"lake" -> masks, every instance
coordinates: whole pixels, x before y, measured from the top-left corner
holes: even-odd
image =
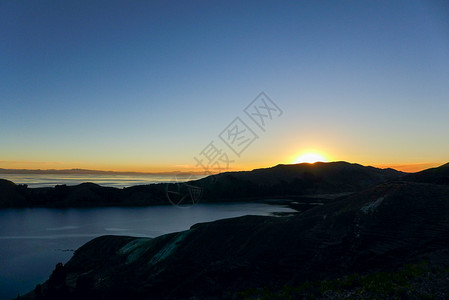
[[[232,203],[228,204],[199,204],[184,208],[169,205],[138,208],[126,207],[59,209],[36,208],[20,209],[0,209],[0,299],[10,299],[19,293],[23,294],[33,289],[36,285],[47,279],[58,262],[67,262],[75,250],[88,241],[102,235],[125,235],[147,237],[154,237],[168,233],[185,230],[196,223],[246,215],[270,215],[275,212],[294,212],[290,208],[283,206],[258,203]]]

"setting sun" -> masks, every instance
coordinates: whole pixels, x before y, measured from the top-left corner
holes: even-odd
[[[308,163],[323,162],[327,162],[327,159],[322,155],[318,153],[313,152],[309,152],[300,155],[294,159],[293,163]]]

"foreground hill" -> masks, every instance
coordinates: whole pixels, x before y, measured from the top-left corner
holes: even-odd
[[[284,299],[289,297],[335,299],[353,297],[362,299],[371,298],[386,299],[431,297],[445,300],[449,291],[446,277],[449,273],[449,187],[437,184],[397,182],[382,184],[309,210],[297,216],[279,218],[248,216],[194,225],[190,230],[161,236],[155,239],[111,236],[99,237],[82,246],[65,266],[59,265],[48,281],[26,297],[33,299],[37,294],[43,299],[71,299],[91,298],[96,299],[239,299],[246,296],[252,299],[263,297]]]
[[[188,183],[201,192],[201,201],[206,202],[216,201],[249,200],[256,198],[273,197],[293,197],[310,194],[349,193],[359,191],[366,188],[401,177],[404,173],[391,169],[381,169],[343,162],[327,163],[280,165],[271,168],[261,169],[245,172],[229,172],[211,176]],[[154,184],[137,186],[121,189],[109,187],[104,187],[91,183],[85,183],[74,186],[59,185],[53,188],[29,188],[4,180],[0,180],[0,207],[25,207],[29,206],[52,207],[120,206],[138,206],[164,204],[168,204],[167,191],[179,191],[180,186],[185,189],[181,193],[190,193],[184,184]]]

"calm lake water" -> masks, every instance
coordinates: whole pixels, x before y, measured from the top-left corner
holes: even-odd
[[[58,262],[67,262],[72,255],[74,250],[93,238],[103,235],[125,235],[147,237],[154,237],[164,234],[188,229],[192,224],[245,215],[270,215],[274,212],[290,212],[294,210],[283,206],[253,203],[232,203],[230,204],[199,204],[186,208],[181,208],[173,206],[158,206],[139,208],[113,208],[57,209],[36,208],[22,209],[6,209],[0,210],[0,299],[9,299],[34,289],[35,285],[47,279]]]

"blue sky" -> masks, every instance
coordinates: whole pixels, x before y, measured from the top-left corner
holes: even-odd
[[[291,162],[298,155],[308,151],[320,152],[330,160],[344,160],[366,164],[392,164],[443,163],[448,161],[449,145],[449,4],[444,1],[166,1],[4,1],[0,5],[0,144],[0,168],[85,168],[151,171],[189,169],[195,164],[193,158],[237,116],[242,116],[244,107],[263,91],[284,110],[282,117],[273,121],[266,132],[257,132],[260,137],[235,161],[234,169],[247,169]]]

